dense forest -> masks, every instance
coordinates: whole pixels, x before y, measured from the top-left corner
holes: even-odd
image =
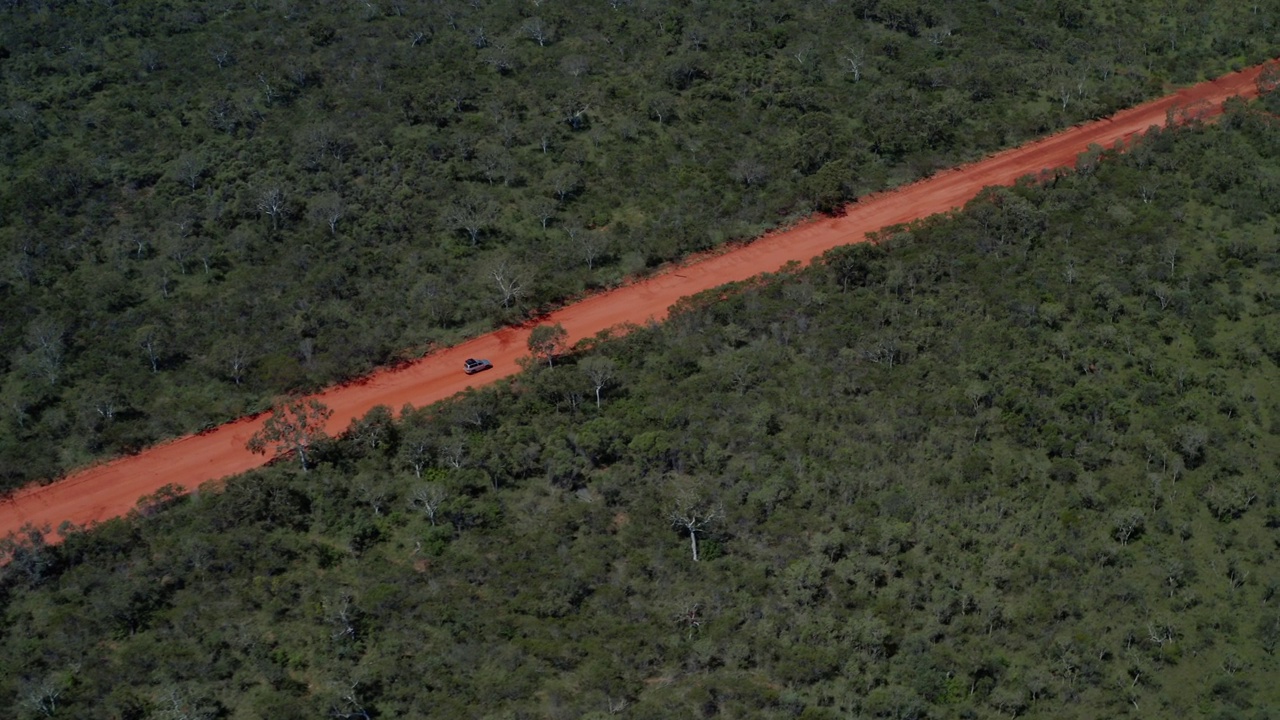
[[[849,3],[625,0],[573,3],[235,0],[146,2],[3,0],[0,17],[0,490],[265,407],[275,394],[333,382],[464,337],[697,250],[751,237],[792,219],[1158,94],[1169,88],[1280,54],[1280,2],[936,2],[861,0]]]
[[[587,343],[570,358],[431,408],[378,409],[318,451],[311,471],[281,462],[230,481],[223,490],[143,499],[135,513],[45,548],[37,531],[9,547],[1,591],[0,702],[34,717],[125,718],[819,718],[1156,717],[1275,718],[1279,703],[1280,385],[1280,92],[1250,107],[1236,101],[1220,124],[1152,132],[1123,154],[1097,151],[1057,178],[988,191],[955,214],[881,232],[875,242],[834,251],[817,264],[690,299],[665,324]]]

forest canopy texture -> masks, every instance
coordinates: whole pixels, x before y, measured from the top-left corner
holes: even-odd
[[[697,250],[751,237],[788,220],[1131,104],[1168,88],[1278,54],[1278,2],[921,2],[866,0],[851,3],[602,1],[596,2],[237,2],[77,2],[2,0],[0,21],[0,490],[266,407],[273,395],[337,381],[510,320]]]
[[[39,718],[48,707],[70,717],[806,718],[1271,718],[1280,700],[1277,544],[1280,540],[1280,293],[1280,96],[1252,108],[1235,102],[1219,125],[1153,132],[1124,154],[1093,153],[1056,180],[987,191],[960,213],[880,234],[877,243],[835,250],[814,266],[690,299],[662,326],[643,328],[430,409],[376,410],[317,453],[310,473],[284,462],[230,481],[224,491],[144,499],[135,514],[44,549],[38,531],[10,550],[0,586],[0,703]]]

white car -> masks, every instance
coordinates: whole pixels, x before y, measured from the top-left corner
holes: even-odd
[[[469,375],[493,368],[492,363],[486,359],[469,359],[464,361],[464,372]]]

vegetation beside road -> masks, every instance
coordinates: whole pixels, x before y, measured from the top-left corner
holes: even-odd
[[[456,339],[690,252],[755,235],[778,223],[1133,103],[1183,83],[1276,55],[1276,0],[1236,5],[1126,2],[1103,8],[1074,8],[1062,3],[953,3],[944,8],[885,0],[850,4],[610,2],[576,4],[201,2],[162,3],[0,3],[0,417],[0,490],[266,407],[273,396],[360,375],[374,366]]]
[[[1233,106],[1219,125],[1153,133],[1127,154],[1083,157],[1078,171],[1045,184],[989,191],[956,215],[882,233],[881,243],[833,251],[819,265],[686,302],[667,323],[529,367],[514,380],[422,411],[378,410],[311,455],[311,470],[283,462],[231,481],[225,491],[145,500],[135,517],[71,536],[58,548],[12,547],[0,594],[0,703],[38,717],[43,702],[76,717],[398,717],[761,717],[1267,717],[1280,700],[1276,683],[1280,426],[1280,227],[1280,95],[1253,107]]]

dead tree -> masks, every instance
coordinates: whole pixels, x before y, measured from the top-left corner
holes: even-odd
[[[594,388],[597,407],[601,407],[601,393],[603,389],[613,382],[617,367],[615,362],[611,358],[604,356],[591,356],[583,359],[579,365],[582,370]]]
[[[447,494],[443,488],[435,484],[428,484],[420,487],[413,491],[410,501],[410,506],[422,511],[433,527],[437,525],[437,516],[441,506],[447,498]]]
[[[692,557],[695,562],[700,561],[698,542],[699,535],[704,534],[710,526],[722,516],[723,512],[710,503],[686,496],[678,499],[675,508],[669,513],[669,518],[673,526],[678,530],[688,534],[691,544]]]

